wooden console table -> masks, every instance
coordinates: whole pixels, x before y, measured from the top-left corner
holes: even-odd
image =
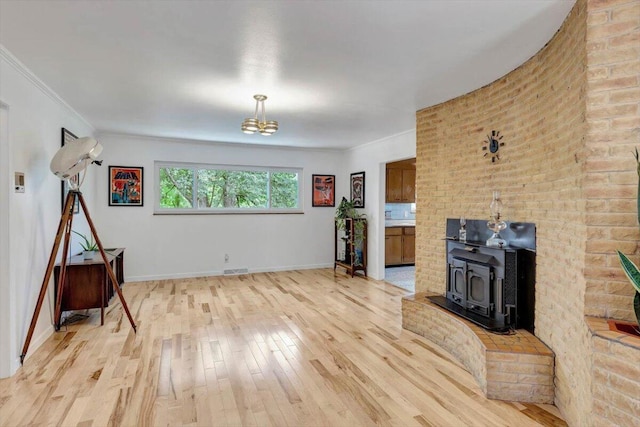
[[[78,310],[101,308],[101,325],[104,325],[104,307],[107,307],[115,291],[107,273],[102,257],[97,253],[93,260],[85,260],[81,254],[72,257],[68,260],[65,281],[62,292],[61,311]],[[111,248],[104,250],[120,287],[124,282],[124,275],[123,268],[125,248]],[[54,273],[55,283],[55,299],[57,294],[60,266],[59,262],[55,267]],[[60,326],[60,318],[55,319],[57,330]]]

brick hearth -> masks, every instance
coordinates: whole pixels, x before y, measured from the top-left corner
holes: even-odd
[[[431,303],[426,297],[429,293],[419,293],[402,298],[403,328],[430,339],[448,351],[470,371],[487,397],[495,399],[539,403],[554,403],[554,354],[546,345],[526,330],[518,330],[512,335],[494,334]]]

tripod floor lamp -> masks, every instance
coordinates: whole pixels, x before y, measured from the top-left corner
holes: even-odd
[[[55,307],[56,331],[61,327],[57,322],[60,318],[63,292],[66,274],[73,219],[73,209],[76,199],[84,212],[93,237],[97,245],[110,281],[118,295],[124,310],[135,333],[136,325],[132,317],[117,280],[100,239],[97,233],[80,189],[83,180],[79,182],[71,179],[84,170],[83,179],[87,168],[92,163],[101,164],[96,159],[101,153],[104,147],[91,137],[85,137],[68,142],[54,156],[50,164],[50,170],[58,177],[69,182],[70,190],[67,195],[54,242],[36,305],[20,357],[21,364],[23,363],[29,347],[54,267],[56,258],[61,242],[64,236],[58,280]]]

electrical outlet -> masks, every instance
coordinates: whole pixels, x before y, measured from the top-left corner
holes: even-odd
[[[225,254],[224,261],[226,263],[230,262],[229,261],[229,255],[227,254]]]

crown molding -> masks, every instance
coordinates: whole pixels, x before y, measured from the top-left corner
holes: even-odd
[[[7,62],[11,66],[42,92],[52,100],[67,110],[79,119],[91,129],[95,133],[95,128],[92,124],[73,108],[53,90],[49,87],[30,70],[4,46],[0,43],[0,58]]]
[[[102,131],[98,130],[96,133],[96,139],[105,138],[127,138],[174,143],[183,143],[205,145],[209,146],[213,145],[237,148],[258,149],[277,149],[285,151],[319,152],[340,153],[346,151],[345,149],[314,147],[304,147],[268,144],[264,144],[207,140],[183,138],[147,135],[131,133],[110,131]]]
[[[353,147],[347,149],[344,151],[357,151],[361,149],[366,148],[380,144],[385,144],[388,140],[396,138],[405,135],[413,133],[415,136],[416,128],[406,130],[372,141]]]

